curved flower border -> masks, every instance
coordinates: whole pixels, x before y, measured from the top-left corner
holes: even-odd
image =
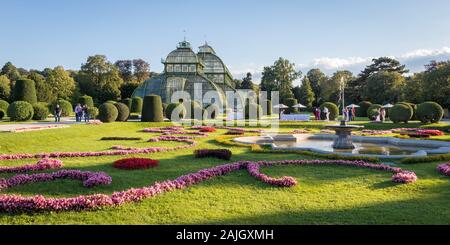
[[[26,197],[19,195],[0,195],[0,212],[6,212],[29,211],[64,211],[71,210],[76,211],[89,210],[107,206],[117,206],[126,203],[135,202],[171,191],[178,189],[183,189],[209,179],[242,169],[247,169],[250,175],[266,183],[277,186],[288,187],[297,184],[296,180],[291,177],[286,176],[278,179],[260,173],[260,166],[299,165],[333,165],[359,167],[385,171],[395,173],[391,180],[397,183],[410,183],[416,181],[418,177],[410,178],[415,175],[413,172],[401,170],[403,169],[381,164],[374,164],[361,161],[331,160],[285,160],[283,161],[261,161],[257,162],[243,161],[217,166],[181,176],[173,180],[168,180],[148,186],[140,188],[133,188],[123,191],[115,192],[110,195],[101,194],[89,195],[82,195],[77,197],[63,198],[47,198],[41,195],[30,197]]]
[[[51,181],[59,179],[72,179],[79,180],[83,181],[83,186],[87,187],[91,187],[99,185],[107,185],[111,184],[112,180],[110,176],[103,172],[95,172],[75,170],[61,170],[56,172],[50,173],[26,174],[19,174],[7,179],[0,178],[0,191],[4,189],[25,184],[39,182],[44,182]]]
[[[63,166],[62,161],[61,161],[57,159],[51,159],[45,158],[40,160],[35,164],[28,164],[20,166],[10,167],[0,167],[0,173],[20,173],[32,171],[38,171],[50,169],[58,169],[62,167]]]
[[[450,163],[443,163],[445,164],[441,164],[437,166],[437,171],[446,176],[449,176],[450,178]]]

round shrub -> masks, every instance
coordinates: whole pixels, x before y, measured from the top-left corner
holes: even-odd
[[[119,103],[114,104],[116,107],[118,111],[118,115],[116,121],[120,121],[123,122],[128,120],[130,113],[129,108],[124,104],[119,102]]]
[[[172,120],[172,114],[176,107],[177,109],[178,111],[179,109],[179,115],[178,115],[180,119],[184,118],[185,114],[186,114],[186,110],[183,104],[181,103],[170,103],[172,104],[168,104],[168,105],[165,112],[166,118]],[[179,106],[181,107],[177,108]]]
[[[113,100],[109,100],[103,103],[109,103],[114,104],[118,102]]]
[[[50,114],[48,108],[46,104],[38,103],[37,103],[33,105],[34,114],[33,115],[33,120],[45,120],[48,116]]]
[[[394,105],[390,110],[390,118],[394,123],[403,122],[407,123],[411,118],[413,114],[413,111],[411,107],[407,105],[403,104],[398,104]]]
[[[444,112],[443,108],[437,103],[435,102],[425,102],[420,104],[419,104],[417,108],[417,119],[418,119],[423,123],[436,123],[440,121],[442,119]]]
[[[1,119],[7,115],[7,109],[8,111],[9,103],[7,101],[1,100],[0,101],[0,119]]]
[[[7,113],[10,118],[11,121],[26,121],[32,119],[34,113],[33,106],[29,103],[25,101],[16,101],[12,103],[11,103],[9,107],[8,108]]]
[[[33,80],[29,79],[20,79],[15,82],[13,93],[13,101],[25,101],[31,103],[29,104],[33,104],[37,103],[37,98],[36,94],[35,83]]]
[[[323,112],[324,108],[327,107],[330,113],[329,118],[329,120],[336,120],[339,114],[339,110],[337,106],[334,103],[330,102],[325,102],[320,106],[321,112],[322,110],[321,116],[324,120],[325,118],[325,114]]]
[[[142,110],[142,114],[141,121],[144,122],[160,122],[164,121],[162,103],[161,97],[157,95],[148,95],[144,97],[144,98]]]
[[[382,107],[382,105],[378,104],[371,104],[367,110],[366,115],[367,113],[367,117],[371,120],[375,120],[376,118],[379,114],[379,112]]]
[[[258,119],[262,116],[263,112],[261,106],[255,103],[249,103],[251,104],[246,104],[245,109],[245,119]],[[254,114],[256,111],[256,118],[253,117],[255,116]]]
[[[293,108],[292,106],[298,104],[298,103],[297,99],[292,98],[289,98],[285,99],[285,104],[290,108],[287,108],[285,112],[287,113],[285,114],[297,113],[298,111],[298,109],[297,108]]]
[[[411,120],[417,120],[416,112],[417,110],[417,105],[413,103],[405,102],[399,102],[396,104],[403,104],[410,107],[411,108],[413,112],[413,117],[412,115]]]
[[[60,99],[59,99],[53,103],[52,106],[52,111],[51,111],[53,114],[57,104],[59,104],[61,109],[62,109],[61,114],[62,117],[66,117],[72,115],[73,113],[73,109],[72,104],[68,101]]]
[[[356,109],[356,116],[359,117],[366,117],[368,116],[367,113],[368,108],[372,105],[372,103],[368,101],[363,101],[358,104],[361,107],[357,108]]]
[[[205,110],[204,118],[207,119],[215,119],[220,113],[220,109],[216,104],[212,104],[208,106],[207,106]]]
[[[199,102],[195,101],[187,101],[183,103],[186,109],[186,117],[188,118],[202,120],[203,114],[204,114],[203,111],[202,107]],[[196,111],[200,111],[200,115],[195,115]],[[198,117],[200,118],[196,118],[196,116]]]
[[[131,109],[131,113],[140,113],[142,112],[143,102],[142,98],[140,97],[134,97],[132,98]]]
[[[262,105],[263,111],[263,115],[271,115],[272,113],[272,104],[271,100],[263,100],[262,103],[263,103]]]
[[[103,103],[99,108],[99,113],[98,118],[101,122],[110,123],[108,122],[113,122],[117,119],[118,115],[118,111],[115,105],[111,103]]]
[[[83,107],[83,105],[87,105],[89,109],[89,107],[94,107],[94,103],[92,97],[87,95],[85,95],[80,97],[79,96],[78,103],[81,104]]]
[[[127,106],[131,112],[132,100],[129,98],[125,98],[127,99],[124,99],[120,102],[122,103],[126,105],[127,105]]]
[[[94,119],[98,117],[97,116],[99,115],[99,109],[96,107],[88,107],[88,109],[89,117]]]

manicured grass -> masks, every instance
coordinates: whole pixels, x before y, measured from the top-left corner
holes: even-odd
[[[298,180],[299,185],[289,188],[280,188],[267,185],[250,177],[245,170],[234,172],[228,175],[207,181],[183,190],[178,190],[136,203],[126,204],[119,207],[84,212],[0,213],[0,224],[450,224],[450,178],[440,175],[435,169],[438,163],[420,163],[412,165],[398,165],[402,168],[415,171],[419,178],[416,183],[404,185],[391,183],[391,173],[364,169],[333,166],[289,166],[262,168],[263,172],[273,177],[292,176]],[[15,193],[25,195],[42,194],[46,196],[65,197],[83,194],[104,193],[108,194],[133,187],[140,187],[220,164],[242,160],[277,160],[307,158],[314,159],[313,157],[294,154],[275,154],[253,153],[246,147],[226,147],[234,153],[231,161],[225,161],[211,158],[195,159],[192,153],[195,149],[206,148],[225,148],[213,139],[227,131],[219,130],[206,138],[195,139],[201,143],[197,147],[173,152],[133,155],[141,157],[147,157],[159,160],[159,167],[145,170],[120,170],[112,167],[112,162],[125,156],[118,156],[81,158],[61,158],[66,168],[106,172],[113,177],[113,183],[109,186],[100,186],[89,189],[83,187],[79,181],[65,180],[41,183],[29,184],[5,190],[4,193]],[[143,128],[170,125],[170,123],[145,123],[129,122],[98,125],[74,125],[69,128],[19,133],[0,133],[0,154],[64,151],[97,151],[106,150],[117,144],[136,147],[159,146],[172,146],[184,143],[158,142],[154,143],[146,142],[147,139],[158,134],[140,132]],[[281,130],[286,131],[308,127],[317,129],[328,123],[306,122],[304,123],[281,123]],[[117,142],[101,141],[104,136],[141,137],[142,141],[121,141]],[[33,159],[14,161],[1,161],[0,165],[9,166],[37,162]],[[402,125],[381,125],[387,128],[406,126]],[[439,128],[448,127],[448,124],[434,125]],[[0,174],[0,177],[9,177],[14,174]],[[415,127],[421,125],[410,124]]]

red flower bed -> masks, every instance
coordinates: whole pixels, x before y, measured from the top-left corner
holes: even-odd
[[[198,130],[201,132],[216,132],[216,129],[212,127],[202,127]]]
[[[198,158],[214,157],[220,159],[226,160],[230,160],[232,153],[230,150],[226,149],[202,149],[198,150],[195,150],[194,153],[195,157]]]
[[[121,159],[114,162],[114,167],[120,169],[128,169],[126,170],[135,169],[145,169],[150,167],[154,167],[158,166],[158,161],[156,160],[151,159],[147,158],[124,158],[126,159]]]

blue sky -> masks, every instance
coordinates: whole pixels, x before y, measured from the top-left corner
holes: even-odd
[[[254,73],[255,80],[259,79],[261,67],[272,64],[280,55],[297,64],[297,68],[305,72],[312,67],[320,67],[329,74],[338,69],[348,69],[358,73],[373,57],[392,56],[406,63],[412,71],[418,71],[431,59],[450,59],[450,1],[444,0],[317,0],[313,1],[265,0],[189,0],[154,1],[124,0],[67,0],[63,1],[49,0],[16,0],[12,1],[0,0],[1,11],[0,28],[0,65],[10,60],[18,67],[41,69],[61,65],[68,69],[78,69],[89,55],[104,54],[112,61],[119,59],[143,58],[149,62],[153,71],[159,72],[162,68],[160,61],[184,38],[183,30],[195,49],[207,40],[227,64],[234,75],[239,77],[247,71]]]

